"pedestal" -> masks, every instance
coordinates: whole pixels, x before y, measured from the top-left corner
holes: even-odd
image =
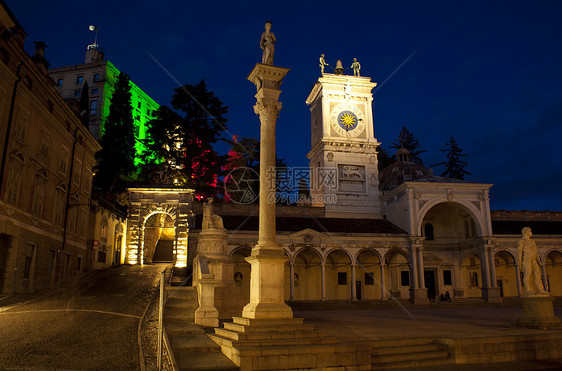
[[[540,329],[557,329],[562,328],[562,324],[560,319],[554,316],[553,304],[554,300],[550,295],[539,295],[535,296],[525,296],[521,297],[522,315],[514,327]]]
[[[491,303],[501,303],[503,302],[503,298],[501,296],[501,292],[499,287],[491,287],[487,288],[483,288],[481,289],[482,297],[486,302]]]
[[[242,313],[243,318],[261,319],[270,318],[292,318],[293,314],[292,310],[284,301],[284,267],[288,258],[282,255],[278,254],[273,250],[270,256],[263,251],[258,251],[258,254],[245,258],[251,264],[250,293],[250,303],[245,306]]]
[[[417,289],[410,289],[410,301],[415,304],[425,304],[429,303],[429,300],[427,296],[427,289],[415,288]]]

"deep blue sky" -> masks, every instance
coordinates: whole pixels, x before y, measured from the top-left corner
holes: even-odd
[[[454,136],[468,155],[470,180],[492,184],[491,205],[493,209],[562,210],[562,152],[560,142],[562,133],[562,1],[294,1],[147,1],[81,1],[5,0],[29,35],[26,48],[31,54],[34,40],[47,42],[46,56],[53,67],[83,63],[86,46],[93,42],[93,33],[88,31],[89,23],[99,26],[98,43],[106,50],[106,57],[159,103],[168,104],[175,84],[147,54],[152,53],[180,82],[195,84],[203,78],[229,109],[229,133],[259,137],[259,121],[253,112],[255,88],[246,78],[255,63],[261,60],[259,40],[266,19],[272,19],[276,38],[275,65],[292,68],[282,86],[283,108],[277,123],[278,153],[292,166],[308,166],[306,155],[310,147],[310,115],[305,100],[319,75],[318,58],[322,52],[333,66],[338,58],[348,67],[355,56],[362,63],[362,76],[369,76],[380,85],[375,92],[374,111],[375,136],[386,148],[404,125],[413,132],[427,152],[422,157],[427,166],[444,160],[441,149],[450,136]],[[408,62],[396,70],[410,56]]]

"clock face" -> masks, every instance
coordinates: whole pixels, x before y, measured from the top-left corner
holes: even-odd
[[[365,128],[364,116],[361,110],[357,106],[350,104],[339,104],[332,109],[331,114],[331,120],[332,128],[340,135],[346,137],[353,137],[357,136],[363,132]]]

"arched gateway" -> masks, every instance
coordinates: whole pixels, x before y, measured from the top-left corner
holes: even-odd
[[[170,188],[129,188],[129,195],[126,262],[130,264],[142,264],[153,261],[155,254],[161,254],[162,248],[156,248],[160,245],[170,245],[172,257],[175,267],[187,267],[187,254],[189,225],[193,225],[194,215],[192,211],[194,191],[190,189]]]

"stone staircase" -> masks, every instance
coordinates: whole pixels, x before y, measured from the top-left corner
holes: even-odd
[[[304,324],[302,318],[273,319],[253,319],[238,317],[233,317],[233,322],[224,324],[224,328],[215,328],[215,334],[208,335],[214,342],[220,345],[224,354],[243,370],[294,370],[298,369],[363,370],[370,370],[369,346],[365,344],[336,344],[335,339],[326,337],[322,332],[314,330],[314,324]]]
[[[207,336],[203,328],[194,324],[194,313],[198,306],[196,287],[177,286],[175,287],[170,287],[166,301],[164,313],[164,324],[171,349],[174,366],[174,370],[240,370],[226,356],[221,353],[221,348]]]
[[[430,367],[455,364],[455,359],[450,355],[447,345],[435,343],[435,339],[429,338],[415,338],[413,339],[385,340],[376,342],[371,348],[371,361],[373,369],[377,370],[428,367]]]

